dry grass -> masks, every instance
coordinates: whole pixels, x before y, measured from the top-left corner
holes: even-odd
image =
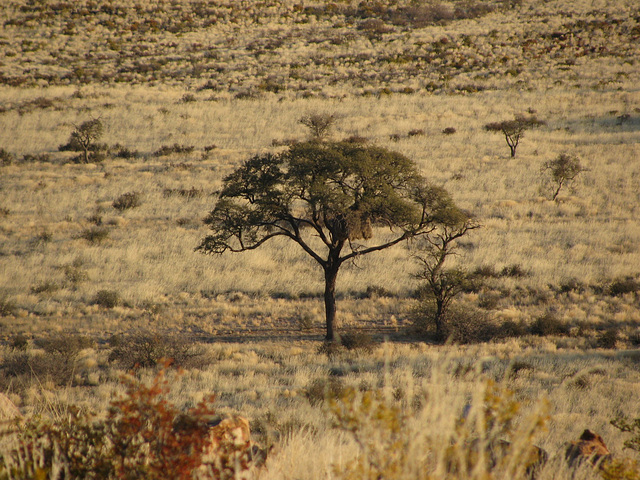
[[[204,367],[189,370],[175,383],[175,401],[191,407],[207,393],[216,392],[220,411],[239,412],[253,420],[259,440],[279,447],[264,478],[330,478],[356,454],[357,446],[342,432],[331,429],[323,407],[311,405],[304,392],[330,376],[359,389],[381,387],[401,405],[420,397],[414,420],[429,419],[429,432],[447,431],[463,407],[491,377],[516,392],[526,414],[535,410],[539,397],[550,400],[552,420],[535,441],[552,453],[587,427],[600,432],[614,453],[622,454],[623,435],[607,423],[618,415],[637,417],[639,304],[640,213],[639,11],[634,1],[522,2],[513,9],[491,3],[494,12],[472,19],[403,25],[397,17],[353,17],[357,2],[339,2],[340,10],[329,15],[325,1],[301,10],[294,2],[247,2],[248,8],[212,4],[205,13],[200,2],[144,2],[141,10],[124,0],[111,3],[125,12],[116,17],[88,2],[50,4],[14,1],[0,13],[0,101],[0,147],[13,159],[0,167],[0,315],[3,365],[27,366],[25,355],[47,358],[36,342],[54,333],[86,335],[100,342],[78,353],[69,378],[16,379],[3,370],[2,386],[26,413],[58,414],[69,403],[102,410],[119,387],[119,365],[109,361],[111,335],[179,332],[204,349]],[[338,316],[343,330],[390,339],[371,351],[341,351],[329,357],[317,352],[323,332],[322,273],[293,243],[273,241],[256,251],[213,258],[192,251],[206,232],[200,221],[212,207],[223,177],[254,153],[274,150],[309,133],[299,119],[315,113],[335,116],[331,138],[359,137],[404,153],[483,225],[466,238],[452,264],[484,273],[483,285],[459,298],[460,309],[481,308],[492,322],[511,321],[526,328],[522,337],[468,347],[428,345],[412,334],[416,266],[401,246],[345,266],[338,277]],[[100,140],[111,147],[101,164],[73,164],[73,153],[58,150],[78,124],[98,117],[106,129]],[[540,167],[562,153],[578,156],[586,171],[553,203]],[[534,114],[547,125],[526,133],[513,160],[504,139],[483,129],[488,122],[510,119],[519,114]],[[563,325],[569,335],[534,337],[526,329],[543,317]],[[541,478],[570,478],[562,462],[548,466]],[[134,191],[137,207],[117,210],[113,203]],[[27,352],[16,353],[11,346],[20,334],[30,340]],[[97,302],[106,291],[118,302]]]

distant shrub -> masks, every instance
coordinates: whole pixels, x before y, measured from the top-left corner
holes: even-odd
[[[62,287],[56,282],[52,281],[46,281],[39,284],[31,287],[31,292],[35,294],[49,294],[54,293]]]
[[[368,353],[372,352],[376,344],[371,335],[364,332],[347,332],[340,335],[340,344],[346,349],[350,351]]]
[[[450,135],[455,134],[457,130],[453,127],[448,127],[444,129],[443,128],[442,133],[445,135]]]
[[[475,311],[468,308],[464,309],[459,307],[452,309],[447,320],[445,332],[445,337],[447,341],[455,344],[471,344],[490,341],[502,337],[502,333],[496,323],[491,320],[489,316],[479,311]]]
[[[12,164],[15,160],[15,155],[9,152],[2,148],[0,148],[0,166],[7,166]]]
[[[168,146],[162,146],[152,154],[157,157],[160,156],[167,156],[173,154],[188,154],[193,152],[195,148],[194,146],[190,146],[182,145],[175,143],[174,145]]]
[[[633,436],[624,442],[624,447],[640,453],[640,418],[630,420],[620,417],[610,421],[610,424],[622,432],[631,434]]]
[[[118,292],[111,290],[99,290],[96,294],[93,300],[93,303],[102,307],[105,308],[111,309],[121,304],[122,300]]]
[[[528,272],[522,268],[521,264],[513,264],[504,267],[500,272],[500,276],[505,277],[519,278],[523,277],[528,276]]]
[[[608,329],[601,333],[597,339],[596,345],[600,348],[607,349],[615,349],[619,340],[619,331],[617,327],[613,327]]]
[[[570,278],[561,282],[558,288],[559,293],[563,293],[574,292],[580,293],[584,292],[587,288],[585,284],[579,281],[574,278]]]
[[[47,353],[52,354],[58,354],[74,360],[82,350],[95,347],[95,340],[86,336],[64,333],[48,337],[35,340],[36,345],[41,348]]]
[[[627,276],[625,277],[619,278],[613,281],[609,287],[608,291],[611,296],[618,296],[631,293],[636,293],[640,291],[640,282],[635,278],[631,276]]]
[[[122,211],[138,207],[142,204],[141,196],[140,193],[134,191],[120,195],[112,204],[113,208],[117,210]]]
[[[184,103],[189,103],[196,102],[197,100],[194,94],[190,93],[189,93],[182,95],[181,101]]]
[[[189,188],[191,189],[177,189],[165,188],[163,191],[163,197],[170,197],[176,195],[180,196],[189,200],[197,198],[202,197],[204,193],[204,189],[198,189],[194,187]]]
[[[365,298],[380,298],[385,297],[390,298],[396,296],[394,293],[388,290],[384,287],[377,285],[368,285],[362,297]]]
[[[496,309],[499,305],[500,300],[502,299],[502,295],[498,293],[492,292],[485,292],[480,295],[478,301],[478,306],[486,310],[491,310]]]
[[[141,154],[136,150],[132,150],[127,147],[117,144],[112,147],[111,151],[115,151],[114,156],[118,158],[129,159],[133,159],[141,157]]]
[[[14,388],[26,388],[36,377],[38,382],[52,382],[57,385],[68,385],[73,383],[78,373],[78,358],[81,351],[94,346],[95,342],[90,338],[66,333],[62,333],[51,337],[37,339],[34,344],[45,352],[26,353],[26,348],[16,350],[4,358],[2,362],[2,381],[9,386],[13,380],[16,384]]]
[[[326,401],[327,400],[340,398],[344,393],[346,387],[343,380],[337,377],[332,376],[325,379],[320,378],[313,380],[305,390],[305,396],[306,398],[312,406],[316,406]]]
[[[108,228],[96,226],[85,230],[80,234],[80,238],[82,238],[92,244],[99,244],[108,238],[110,232]]]
[[[343,141],[348,143],[363,144],[368,143],[368,139],[365,137],[358,135],[351,135],[351,136],[344,138]]]
[[[560,320],[551,312],[547,312],[547,313],[535,319],[535,320],[530,327],[530,333],[537,336],[560,335],[567,335],[569,332],[569,326]]]
[[[16,310],[16,306],[13,300],[9,299],[5,296],[0,295],[0,317],[10,316],[14,314]]]
[[[49,154],[45,153],[41,153],[37,154],[25,154],[23,157],[22,161],[25,163],[46,163],[51,162],[51,157]]]
[[[12,338],[9,343],[10,350],[24,352],[28,349],[29,343],[29,339],[24,334],[20,333]]]
[[[420,136],[424,136],[425,135],[425,131],[422,129],[413,129],[408,132],[408,137]]]
[[[498,278],[500,275],[496,270],[493,265],[483,265],[476,267],[473,271],[471,275],[475,277],[492,278]]]
[[[66,280],[75,288],[82,282],[86,281],[88,279],[88,275],[83,266],[83,261],[79,258],[70,263],[61,267],[64,273]]]
[[[138,368],[152,368],[167,362],[176,367],[193,368],[198,368],[206,365],[207,361],[204,350],[195,345],[193,339],[181,334],[166,335],[147,332],[112,337],[109,342],[112,348],[109,357],[109,361],[118,363],[123,368],[127,370]]]

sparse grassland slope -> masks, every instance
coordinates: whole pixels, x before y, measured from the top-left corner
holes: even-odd
[[[379,2],[226,1],[22,1],[5,1],[0,9],[0,286],[1,388],[26,412],[59,416],[67,403],[103,412],[114,394],[123,391],[118,376],[136,363],[147,366],[168,355],[178,359],[187,372],[176,380],[171,399],[185,409],[215,391],[220,412],[240,412],[252,420],[258,440],[278,446],[264,478],[359,478],[353,458],[367,458],[345,429],[331,429],[329,394],[381,389],[386,403],[410,414],[411,446],[431,453],[433,478],[446,478],[448,442],[465,437],[454,426],[470,401],[479,413],[489,378],[514,392],[523,413],[515,423],[524,429],[526,415],[538,411],[538,398],[549,398],[547,431],[536,430],[535,441],[552,453],[590,427],[603,435],[612,451],[621,456],[625,435],[608,424],[615,416],[638,417],[640,294],[640,7],[635,0]],[[331,138],[372,142],[413,158],[423,174],[442,187],[483,226],[464,238],[449,265],[464,268],[475,281],[455,301],[462,326],[478,322],[493,329],[462,329],[459,339],[472,344],[501,328],[500,341],[468,346],[435,346],[415,333],[416,264],[403,246],[372,255],[342,269],[337,284],[339,323],[357,348],[316,353],[322,334],[322,273],[296,245],[276,241],[240,255],[204,256],[193,251],[207,231],[201,221],[213,206],[223,178],[255,153],[277,152],[309,135],[300,118],[316,111],[336,116]],[[521,116],[534,116],[545,124],[526,130],[513,159],[503,136],[484,126]],[[552,199],[557,187],[545,166],[562,154],[578,158],[583,170]],[[85,151],[72,141],[72,133],[94,119],[102,125]],[[547,465],[540,478],[571,478],[568,467],[561,461]],[[398,478],[418,478],[419,455],[394,471]],[[506,464],[490,478],[515,478]],[[461,478],[485,478],[481,470],[459,473]],[[391,342],[370,348],[368,335]],[[580,479],[601,476],[585,468]]]

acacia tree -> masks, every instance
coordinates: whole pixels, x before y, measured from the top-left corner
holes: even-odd
[[[107,147],[97,143],[104,131],[104,127],[100,119],[92,119],[84,122],[79,125],[74,125],[75,129],[71,134],[67,143],[58,147],[61,151],[65,150],[78,151],[82,152],[82,163],[89,163],[91,158],[90,153]],[[100,158],[96,155],[93,155],[94,158]]]
[[[561,153],[556,159],[545,162],[542,168],[542,171],[548,171],[551,177],[551,181],[555,184],[552,200],[557,201],[557,198],[563,186],[572,183],[579,174],[585,170],[577,156],[572,155],[565,153]]]
[[[325,282],[324,297],[326,320],[326,340],[335,340],[335,290],[338,271],[343,264],[360,256],[385,249],[411,238],[428,235],[438,226],[447,222],[453,207],[453,201],[444,189],[432,185],[418,172],[414,162],[401,154],[379,147],[343,142],[307,142],[294,145],[280,154],[269,153],[253,157],[224,179],[223,186],[216,204],[204,221],[213,232],[202,240],[195,250],[211,254],[221,254],[227,251],[238,252],[256,249],[272,238],[285,237],[295,242],[323,268]],[[391,234],[376,242],[372,241],[374,225],[391,229]]]
[[[543,125],[543,121],[539,120],[534,116],[529,117],[517,116],[514,120],[509,120],[498,122],[493,122],[485,125],[485,130],[493,132],[500,132],[504,134],[507,143],[510,149],[511,157],[515,157],[518,145],[526,130]]]

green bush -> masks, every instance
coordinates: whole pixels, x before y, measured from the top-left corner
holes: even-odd
[[[105,308],[111,309],[121,304],[122,300],[118,292],[111,290],[99,290],[96,294],[93,300],[93,303]]]

